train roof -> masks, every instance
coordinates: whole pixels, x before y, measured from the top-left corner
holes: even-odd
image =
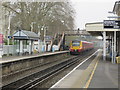
[[[88,43],[92,43],[94,42],[83,41],[82,42]]]
[[[85,41],[81,40],[71,40],[74,41],[81,41],[87,43],[94,43],[92,42]]]
[[[80,40],[71,40],[74,41],[82,41]]]

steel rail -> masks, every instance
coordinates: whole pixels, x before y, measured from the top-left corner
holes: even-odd
[[[36,80],[28,84],[23,86],[16,90],[21,90],[22,89],[26,90],[33,89],[38,85],[41,84],[48,79],[53,76],[67,68],[68,68],[72,65],[78,62],[79,58],[77,58],[73,60],[64,65],[63,65],[56,69],[50,72],[49,72],[46,74],[42,76]]]
[[[72,57],[72,58],[70,58],[69,60],[64,61],[56,65],[46,69],[24,77],[25,77],[2,87],[3,90],[7,88],[13,88],[13,89],[16,89],[17,86],[21,85],[23,82],[25,82],[26,80],[30,81],[29,84],[31,81],[35,80],[36,76],[38,78],[37,76],[39,76],[44,73],[45,71],[49,71],[51,68],[58,66],[61,64],[65,63],[65,62],[68,62],[69,60],[76,58],[76,57]],[[20,84],[18,85],[18,84]],[[21,82],[22,82],[22,83]],[[15,87],[15,88],[14,88]]]
[[[66,68],[67,68],[79,61],[80,61],[81,57],[82,57],[85,55],[81,56],[78,56],[70,58],[65,61],[60,62],[62,63],[57,64],[45,69],[38,72],[32,74],[21,79],[17,81],[2,87],[2,90],[6,90],[6,88],[9,89],[7,88],[12,88],[12,90],[28,90],[35,87],[39,84],[43,84],[41,83],[45,81],[54,75],[60,72]],[[86,54],[85,56],[86,57]]]

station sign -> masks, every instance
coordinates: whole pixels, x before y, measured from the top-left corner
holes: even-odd
[[[8,36],[9,39],[14,39],[14,37],[12,36]]]
[[[104,22],[104,29],[120,29],[120,20],[104,20],[103,24]]]

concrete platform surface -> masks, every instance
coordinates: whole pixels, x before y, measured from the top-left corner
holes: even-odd
[[[89,88],[118,88],[118,64],[113,64],[109,61],[104,61],[100,59],[99,63],[94,74],[89,86]]]
[[[74,88],[110,88],[110,89],[114,88],[113,90],[116,88],[116,90],[118,90],[118,66],[117,64],[113,64],[109,61],[103,61],[101,57],[102,57],[102,55],[100,51],[98,52],[100,53],[95,53],[98,55],[91,61],[90,62],[88,57],[86,61],[75,68],[67,75],[60,80],[54,85],[49,89],[51,90],[57,88],[69,88],[67,89]]]

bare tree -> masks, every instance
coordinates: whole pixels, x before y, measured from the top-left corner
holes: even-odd
[[[41,32],[42,34],[41,28],[46,29],[47,29],[47,34],[52,35],[56,32],[62,32],[68,29],[72,29],[71,30],[74,28],[74,11],[72,7],[69,2],[17,2],[13,3],[8,3],[10,4],[5,3],[2,5],[6,8],[7,8],[11,9],[14,15],[13,16],[11,20],[11,30],[15,30],[20,29],[31,30],[32,28],[34,32],[39,33]]]

